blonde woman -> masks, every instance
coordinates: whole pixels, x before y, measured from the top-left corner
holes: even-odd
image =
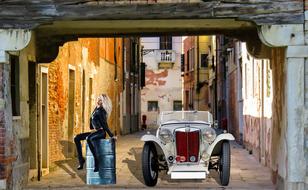
[[[74,138],[74,142],[75,142],[78,155],[79,165],[77,169],[79,170],[83,169],[83,166],[85,162],[85,160],[82,155],[82,149],[81,142],[79,141],[87,139],[87,142],[90,149],[93,155],[95,162],[94,172],[97,172],[99,169],[99,162],[95,147],[94,146],[94,141],[98,140],[99,139],[105,139],[106,137],[106,132],[111,138],[115,138],[113,134],[110,130],[108,126],[107,120],[111,113],[112,108],[112,104],[110,98],[105,94],[101,94],[97,99],[96,107],[92,113],[90,120],[90,129],[94,131],[79,134]]]

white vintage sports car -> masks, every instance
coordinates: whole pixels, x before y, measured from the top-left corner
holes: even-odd
[[[147,186],[156,186],[159,171],[167,170],[172,179],[205,179],[209,173],[209,169],[214,169],[219,170],[221,185],[225,186],[229,184],[230,170],[230,146],[229,141],[234,139],[233,135],[230,134],[225,131],[218,129],[217,124],[213,122],[211,113],[204,111],[170,111],[160,113],[159,126],[155,136],[149,133],[141,137],[141,141],[145,141],[142,154],[142,166],[144,181]]]

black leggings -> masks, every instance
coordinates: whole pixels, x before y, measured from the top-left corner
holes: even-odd
[[[105,139],[106,135],[105,132],[101,129],[100,129],[93,132],[88,132],[79,134],[74,138],[74,142],[75,142],[78,155],[78,159],[81,165],[84,160],[83,156],[82,155],[82,149],[81,142],[79,141],[87,139],[87,142],[90,149],[92,153],[96,164],[97,164],[98,159],[95,147],[94,146],[94,141],[98,140],[99,139]]]

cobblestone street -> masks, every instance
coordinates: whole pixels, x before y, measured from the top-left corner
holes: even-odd
[[[218,173],[212,170],[210,176],[204,180],[171,180],[169,176],[162,172],[160,174],[156,188],[165,189],[179,188],[186,189],[195,189],[199,188],[216,189],[275,189],[270,180],[270,173],[269,169],[260,165],[257,160],[244,149],[235,144],[232,144],[231,180],[229,186],[225,188],[219,185],[219,178]],[[138,139],[146,132],[139,132],[134,134],[121,137],[118,138],[117,145],[117,185],[105,186],[103,187],[117,189],[128,188],[139,188],[137,189],[148,188],[143,184],[143,180],[141,166],[141,155],[143,143]],[[26,189],[69,189],[73,190],[90,189],[95,189],[100,188],[103,186],[90,186],[85,184],[86,176],[85,170],[76,172],[77,160],[67,160],[58,163],[59,167],[58,171],[52,172],[40,181],[33,181],[29,183]]]

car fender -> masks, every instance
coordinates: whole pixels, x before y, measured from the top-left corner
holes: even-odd
[[[216,146],[217,145],[221,143],[222,141],[229,140],[235,140],[234,136],[232,134],[228,133],[225,133],[218,135],[212,144],[208,147],[207,151],[206,151],[208,155],[212,155],[213,152]],[[219,149],[220,151],[220,146]]]
[[[153,142],[156,146],[156,148],[159,147],[164,155],[165,159],[169,166],[168,158],[167,160],[168,152],[165,147],[157,137],[153,135],[144,135],[141,137],[141,141],[148,142]]]

